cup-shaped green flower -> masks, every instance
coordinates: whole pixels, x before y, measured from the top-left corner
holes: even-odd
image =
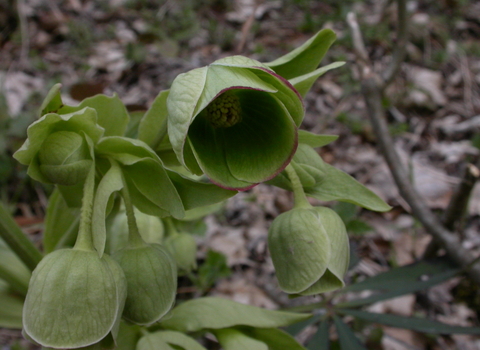
[[[64,114],[49,113],[30,125],[27,131],[28,138],[22,146],[14,155],[19,162],[28,166],[28,174],[34,179],[41,182],[68,186],[78,184],[84,181],[92,164],[93,158],[93,146],[103,134],[104,129],[97,124],[97,114],[94,109],[87,107],[72,113]]]
[[[62,249],[47,255],[39,264],[33,272],[23,310],[23,324],[25,333],[34,341],[48,348],[68,349],[85,347],[99,342],[110,334],[115,338],[117,333],[126,297],[127,288],[124,274],[119,265],[106,254],[100,259],[97,252],[77,249]]]
[[[271,255],[281,289],[287,293],[303,295],[311,295],[334,290],[344,286],[343,277],[349,266],[349,247],[348,236],[343,221],[333,210],[323,207],[313,207],[311,208],[295,208],[278,216],[273,222],[269,230],[268,242]]]
[[[127,281],[127,288],[128,292],[123,317],[129,321],[141,325],[149,325],[160,320],[170,309],[174,305],[177,285],[177,269],[174,261],[161,245],[157,244],[143,244],[138,246],[128,247],[120,250],[114,253],[112,257],[119,263],[125,274]]]
[[[228,189],[245,190],[273,177],[286,167],[296,150],[298,139],[297,128],[303,119],[304,109],[301,97],[289,82],[261,63],[241,56],[234,56],[218,60],[206,67],[196,69],[178,76],[173,83],[167,100],[168,116],[168,131],[170,141],[179,161],[195,174],[205,173],[215,184]]]
[[[196,242],[193,236],[188,233],[182,232],[180,233],[176,233],[169,236],[165,239],[164,244],[165,249],[167,250],[174,259],[178,268],[180,273],[190,272],[197,267],[196,258],[197,247]]]

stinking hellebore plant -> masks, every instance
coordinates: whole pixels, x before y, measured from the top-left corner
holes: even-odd
[[[15,278],[14,269],[0,269],[0,302],[11,297],[2,280],[12,289],[25,296],[22,318],[8,318],[0,312],[0,326],[22,327],[26,337],[46,348],[62,349],[91,348],[205,350],[187,333],[213,333],[225,350],[237,349],[246,343],[252,349],[279,349],[279,343],[291,349],[304,349],[292,337],[277,328],[303,320],[310,315],[265,310],[217,298],[198,298],[174,307],[178,274],[192,275],[196,267],[196,244],[192,233],[174,227],[183,220],[197,220],[218,209],[223,201],[262,182],[294,191],[295,207],[275,219],[270,229],[268,241],[280,288],[291,295],[312,295],[340,288],[348,266],[349,248],[345,226],[337,214],[328,208],[310,206],[306,195],[325,201],[335,200],[346,201],[377,211],[385,211],[390,208],[378,197],[346,174],[325,163],[314,149],[335,140],[335,136],[313,134],[299,129],[304,115],[303,98],[317,78],[330,69],[342,66],[342,61],[318,68],[320,62],[335,38],[332,30],[322,30],[300,47],[272,62],[264,63],[241,56],[227,57],[180,75],[174,81],[170,90],[160,92],[149,110],[135,123],[129,123],[131,117],[118,96],[97,95],[86,99],[77,106],[63,104],[58,84],[51,89],[41,107],[40,118],[27,129],[28,138],[14,156],[19,162],[28,166],[28,174],[35,180],[56,186],[49,202],[42,244],[46,254],[34,269],[41,255],[13,224],[0,226],[2,236],[19,259],[10,260],[25,277],[23,261],[33,272],[27,290],[27,277]]]

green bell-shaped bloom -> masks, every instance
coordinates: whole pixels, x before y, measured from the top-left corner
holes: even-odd
[[[161,245],[156,244],[146,245],[147,244],[136,247],[130,247],[120,250],[113,254],[113,258],[120,264],[126,276],[128,293],[123,316],[128,321],[141,325],[148,325],[160,320],[170,309],[174,305],[177,285],[177,269],[174,261]]]
[[[343,277],[349,266],[349,247],[348,236],[342,220],[333,210],[323,207],[313,207],[311,208],[295,208],[288,212],[282,214],[275,219],[270,227],[268,241],[271,255],[281,289],[287,293],[303,295],[311,295],[334,290],[344,286]]]
[[[39,264],[33,272],[23,310],[23,325],[25,334],[38,344],[48,348],[67,349],[85,347],[99,342],[110,334],[115,340],[125,301],[127,289],[125,277],[119,265],[107,255],[99,258],[97,252],[73,249],[62,249],[47,255]]]
[[[222,187],[230,189],[245,190],[273,177],[286,167],[295,152],[298,140],[297,128],[303,119],[304,109],[301,97],[289,82],[261,63],[241,56],[234,56],[218,60],[206,67],[196,69],[178,76],[173,83],[167,101],[168,115],[168,131],[170,141],[179,161],[195,174],[205,173],[213,182]]]
[[[19,162],[28,166],[28,174],[34,179],[41,182],[69,186],[78,184],[84,181],[93,161],[93,146],[104,133],[104,129],[97,124],[97,113],[94,109],[87,107],[72,113],[64,114],[49,113],[30,125],[27,131],[28,138],[22,146],[14,155]]]
[[[192,270],[197,268],[196,257],[197,247],[196,242],[194,238],[191,234],[182,232],[184,233],[176,233],[171,235],[166,238],[164,244],[165,248],[170,254],[174,259],[176,263],[180,273],[185,272],[190,272]]]

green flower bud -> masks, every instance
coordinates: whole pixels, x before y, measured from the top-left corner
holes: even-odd
[[[149,325],[159,320],[168,312],[175,302],[175,298],[177,285],[177,269],[173,260],[161,245],[154,244],[122,249],[113,254],[113,258],[120,264],[126,276],[128,293],[123,316],[128,321],[141,325]]]
[[[269,230],[268,242],[271,255],[276,271],[280,287],[284,292],[302,295],[311,295],[334,290],[344,286],[343,277],[349,266],[349,247],[348,236],[342,220],[333,210],[323,207],[314,208],[295,208],[278,216],[273,222]]]
[[[197,246],[194,238],[191,234],[185,233],[177,233],[167,237],[164,243],[165,248],[171,255],[174,259],[180,272],[185,272],[189,273],[193,269],[197,269],[196,258]]]
[[[274,177],[286,167],[295,152],[297,145],[297,128],[303,118],[304,110],[301,98],[298,93],[289,82],[261,63],[241,56],[233,56],[216,61],[207,67],[199,68],[178,76],[173,83],[167,101],[169,138],[179,161],[196,174],[205,173],[215,184],[228,189],[245,190]]]
[[[73,185],[82,181],[86,178],[92,162],[89,152],[88,146],[84,138],[80,135],[74,132],[68,131],[59,131],[49,135],[43,143],[39,151],[39,155],[40,171],[50,182],[62,185]]]
[[[106,254],[100,259],[97,252],[72,249],[62,249],[47,255],[39,264],[33,272],[23,310],[23,318],[24,332],[34,341],[47,348],[68,349],[85,347],[99,342],[110,334],[115,338],[119,325],[126,297],[126,283],[124,274],[118,264]]]
[[[60,185],[73,185],[83,182],[91,166],[93,157],[93,146],[104,133],[104,129],[97,124],[97,114],[94,109],[87,107],[72,113],[64,114],[49,113],[30,125],[27,131],[28,138],[22,146],[14,155],[19,162],[28,166],[28,173],[33,179],[45,183],[54,183]]]

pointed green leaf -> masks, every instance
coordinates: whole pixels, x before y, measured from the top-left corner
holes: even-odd
[[[60,109],[59,113],[64,114],[75,112],[87,107],[93,108],[97,112],[98,120],[98,124],[105,129],[105,136],[124,136],[130,118],[125,106],[116,93],[114,93],[112,97],[101,94],[84,99],[78,106],[65,106]]]
[[[58,83],[54,85],[49,91],[42,104],[39,110],[40,114],[40,117],[46,114],[51,113],[58,113],[58,110],[63,106],[63,102],[61,98],[60,90],[62,85]]]
[[[338,139],[338,135],[321,135],[312,133],[305,130],[298,130],[299,143],[302,143],[314,148],[322,147]]]
[[[181,198],[185,208],[185,210],[190,210],[196,208],[207,206],[221,202],[235,195],[238,191],[227,190],[212,184],[195,181],[169,170],[166,171]]]
[[[312,350],[330,350],[329,328],[330,324],[329,319],[322,321],[313,337],[309,340],[307,345],[307,349]]]
[[[31,274],[30,270],[26,266],[5,243],[1,238],[0,241],[0,278],[7,282],[13,290],[22,295],[26,295]]]
[[[169,90],[162,90],[157,96],[148,110],[140,121],[138,132],[138,139],[142,140],[152,148],[156,149],[159,144],[166,135],[167,133],[167,119],[168,113],[166,101],[169,94]]]
[[[461,271],[446,257],[441,257],[430,260],[423,260],[403,266],[393,268],[387,271],[368,278],[363,281],[350,285],[341,291],[344,292],[370,290],[377,290],[385,292],[391,291],[408,286],[412,286],[416,285],[420,287],[419,282],[426,283],[436,276],[448,272],[457,273]],[[420,291],[419,290],[412,290],[412,292]]]
[[[152,334],[148,334],[148,335],[142,337],[137,344],[135,350],[176,350],[161,339],[155,336],[152,336]]]
[[[290,335],[284,331],[276,328],[252,328],[248,327],[242,331],[249,336],[255,339],[263,342],[268,345],[268,350],[282,350],[286,349],[293,350],[307,350],[302,346]]]
[[[23,303],[21,299],[13,296],[7,293],[3,285],[0,289],[0,327],[4,328],[21,329],[22,327],[22,315]],[[0,279],[0,283],[3,284],[1,280]]]
[[[342,350],[367,350],[365,347],[355,335],[349,326],[344,323],[338,316],[335,315],[333,316],[340,344]]]
[[[298,334],[307,327],[312,325],[317,322],[322,318],[322,315],[315,315],[309,319],[291,325],[285,328],[285,329],[290,335],[295,336]]]
[[[220,329],[214,331],[214,333],[224,350],[243,350],[247,349],[252,350],[269,350],[269,346],[268,346],[263,342],[250,337],[246,335],[242,332],[236,329],[230,328]]]
[[[480,335],[480,327],[471,327],[455,326],[436,321],[430,320],[425,318],[398,316],[400,315],[373,313],[359,310],[347,309],[341,309],[341,313],[372,322],[382,324],[393,327],[413,330],[424,333],[437,334],[467,334]]]
[[[300,46],[287,54],[273,61],[265,64],[277,73],[287,79],[291,79],[311,72],[315,70],[336,38],[336,34],[331,29],[323,29]]]
[[[192,332],[204,329],[217,329],[243,325],[255,327],[270,328],[286,326],[292,323],[307,319],[312,316],[309,314],[302,314],[279,311],[268,310],[242,304],[226,299],[211,297],[190,300],[181,304],[174,309],[170,318],[161,322],[163,327],[183,332]]]
[[[307,94],[310,89],[317,79],[328,71],[342,66],[346,63],[344,62],[335,62],[325,66],[317,69],[312,72],[290,79],[289,81],[293,86],[300,94],[303,98]]]
[[[64,247],[62,244],[72,240],[76,235],[78,230],[79,218],[80,213],[79,209],[69,207],[57,187],[49,198],[45,220],[45,226],[43,236],[43,245],[46,253],[50,253],[56,249]]]
[[[157,339],[168,344],[178,346],[186,350],[206,350],[205,348],[192,338],[182,333],[174,331],[157,331],[159,332],[152,333],[146,336],[151,338],[153,343]]]
[[[101,180],[96,191],[93,208],[92,221],[92,229],[94,246],[101,258],[105,250],[106,238],[106,225],[107,205],[111,196],[115,192],[119,191],[124,187],[120,167],[114,163],[113,163],[111,167]]]

